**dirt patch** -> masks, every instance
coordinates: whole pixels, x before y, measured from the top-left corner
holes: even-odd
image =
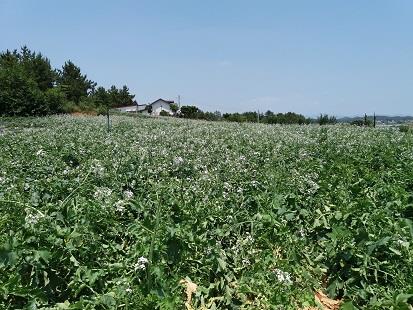
[[[315,301],[318,306],[316,307],[307,307],[301,310],[339,310],[341,303],[342,305],[342,300],[335,300],[331,299],[321,291],[317,291],[314,295]]]
[[[197,289],[197,284],[194,283],[188,279],[183,279],[178,282],[185,287],[186,291],[187,301],[186,299],[185,305],[188,310],[193,310],[192,306],[191,305],[192,298],[192,294],[196,293]]]
[[[339,309],[342,302],[341,300],[335,300],[331,299],[321,291],[317,291],[315,294],[315,299],[317,303],[321,304],[324,308],[326,310],[337,310]]]

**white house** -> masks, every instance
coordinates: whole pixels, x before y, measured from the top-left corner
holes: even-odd
[[[146,109],[147,105],[143,104],[143,105],[138,104],[137,107],[137,111],[140,112],[144,111]]]
[[[136,100],[131,103],[133,104],[118,107],[114,108],[118,111],[123,112],[135,112],[135,113],[139,111],[139,106]]]
[[[133,105],[120,107],[115,108],[117,109],[116,110],[120,111],[121,112],[137,112],[138,110],[138,105],[136,104]]]
[[[151,103],[144,106],[138,105],[138,111],[144,114],[152,115],[155,116],[159,116],[162,110],[166,112],[170,115],[174,115],[174,111],[171,109],[171,105],[174,104],[174,101],[166,100],[160,98],[160,99],[157,100]]]

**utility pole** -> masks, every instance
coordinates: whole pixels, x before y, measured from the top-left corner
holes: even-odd
[[[260,113],[258,109],[257,118],[259,124],[260,122]]]
[[[178,107],[180,110],[181,105],[180,107],[180,95],[178,95]]]
[[[373,120],[373,126],[375,129],[376,125],[376,116],[374,111]]]
[[[107,114],[107,131],[110,132],[110,118],[109,111],[109,107],[107,107],[107,112],[106,110]]]

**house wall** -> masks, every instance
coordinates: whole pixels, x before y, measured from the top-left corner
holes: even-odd
[[[168,112],[169,114],[173,114],[172,110],[171,112],[170,104],[166,102],[159,100],[152,104],[152,115],[159,116],[161,111],[163,110]]]
[[[118,111],[125,112],[136,112],[137,110],[137,106],[135,105],[131,106],[129,106],[117,108]]]

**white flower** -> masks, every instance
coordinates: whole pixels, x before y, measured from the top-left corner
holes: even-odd
[[[132,191],[128,190],[127,190],[123,192],[124,198],[127,199],[131,199],[134,195]]]
[[[121,213],[123,213],[125,210],[125,204],[123,200],[119,200],[119,201],[115,203],[116,212],[117,211]]]
[[[92,166],[92,170],[96,177],[102,177],[103,176],[105,172],[105,168],[101,165],[100,161],[97,160],[93,162]]]
[[[251,265],[250,260],[248,259],[244,259],[243,258],[242,263],[244,266],[247,266]]]
[[[25,209],[26,213],[25,220],[25,225],[28,226],[32,226],[38,223],[41,218],[44,216],[39,213],[34,213],[31,209],[27,208]]]
[[[25,218],[26,225],[33,225],[37,224],[37,223],[39,219],[36,215],[32,214],[27,214]]]
[[[143,257],[139,257],[138,262],[138,263],[145,264],[149,263],[148,259],[142,256]]]
[[[126,293],[132,293],[132,289],[128,287],[128,288],[125,289]]]
[[[289,285],[293,283],[291,279],[291,275],[287,272],[285,272],[277,268],[273,270],[273,273],[276,275],[278,282],[287,284]]]
[[[179,157],[175,157],[173,161],[174,165],[178,166],[182,164],[184,161],[182,157],[178,156]]]
[[[95,191],[94,196],[95,199],[103,199],[110,196],[112,194],[112,190],[108,188],[102,187],[100,188],[99,188]]]
[[[248,243],[253,243],[254,242],[254,238],[248,233],[245,238],[245,241]]]
[[[41,156],[45,154],[45,151],[43,149],[39,149],[36,153],[36,156]]]
[[[137,262],[134,267],[136,272],[137,269],[138,270],[145,270],[147,266],[148,262],[149,263],[148,259],[142,256],[138,258],[138,262]]]

